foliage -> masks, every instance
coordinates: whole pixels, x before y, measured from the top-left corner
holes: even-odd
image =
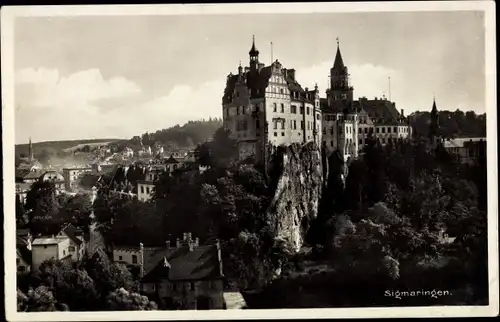
[[[26,208],[29,212],[29,221],[30,229],[33,235],[40,234],[57,234],[59,231],[63,222],[59,210],[59,204],[56,195],[56,189],[54,183],[38,181],[33,184],[26,197]]]
[[[149,301],[148,297],[139,294],[134,292],[130,292],[123,288],[120,288],[115,291],[111,292],[106,299],[109,310],[123,311],[128,310],[156,310],[157,306],[155,302]]]
[[[486,114],[477,114],[473,111],[464,112],[459,110],[453,111],[448,111],[444,110],[439,112],[439,124],[441,133],[446,137],[486,137]],[[410,115],[413,132],[416,136],[428,137],[430,120],[430,112],[417,112]]]
[[[197,156],[197,163],[203,166],[218,167],[225,167],[236,161],[238,154],[238,150],[236,140],[232,139],[229,132],[222,127],[220,127],[214,134],[212,141],[206,142],[200,145],[196,148],[195,153]]]
[[[57,311],[56,304],[57,306],[57,302],[53,294],[48,287],[44,286],[39,286],[34,289],[30,288],[26,294],[19,290],[17,290],[17,310],[21,312],[28,312]]]

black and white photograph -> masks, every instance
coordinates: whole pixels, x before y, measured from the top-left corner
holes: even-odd
[[[291,318],[475,316],[498,316],[498,218],[495,5],[492,1],[392,2],[242,4],[45,6],[2,7],[2,123],[5,287],[8,321]]]

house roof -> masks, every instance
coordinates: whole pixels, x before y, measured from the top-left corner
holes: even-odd
[[[340,50],[340,48],[341,47],[337,46],[337,50],[336,55],[334,62],[333,68],[336,69],[342,69],[345,67]]]
[[[72,241],[77,245],[81,245],[82,243],[82,242],[77,236],[78,232],[77,228],[72,225],[73,224],[69,224],[60,231],[67,235],[69,239]]]
[[[28,249],[26,244],[20,245],[18,243],[16,251],[20,258],[22,258],[25,263],[29,265],[31,265],[32,261],[32,255],[30,250]]]
[[[37,237],[32,243],[32,245],[53,245],[58,244],[64,240],[63,238],[49,237]]]
[[[166,160],[165,161],[166,164],[176,164],[180,162],[177,160],[172,156],[169,156],[171,157]]]
[[[442,145],[446,148],[460,148],[464,147],[464,145],[470,142],[479,142],[483,141],[486,142],[486,138],[453,138],[455,139],[444,140]]]
[[[31,172],[30,169],[22,168],[18,168],[17,170],[16,168],[15,174],[16,178],[19,178],[24,179],[24,177],[28,175]]]
[[[145,267],[143,281],[155,281],[163,279],[174,281],[197,280],[221,277],[220,272],[218,254],[216,245],[206,245],[195,247],[191,252],[187,245],[178,248],[170,249],[153,250],[150,252],[145,251]]]

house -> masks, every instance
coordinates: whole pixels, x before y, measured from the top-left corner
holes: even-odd
[[[56,171],[53,170],[45,172],[38,178],[43,182],[49,182],[53,183],[58,191],[64,191],[65,189],[65,183],[64,176]]]
[[[171,245],[169,240],[163,248],[145,248],[140,244],[139,251],[132,254],[129,258],[133,261],[134,255],[140,266],[140,281],[142,293],[159,304],[160,309],[185,309],[189,310],[218,309],[224,309],[223,284],[223,272],[220,243],[217,241],[215,245],[199,245],[198,238],[192,240],[191,233],[185,233],[182,240],[176,239],[176,245]]]
[[[27,203],[26,202],[26,197],[29,190],[31,189],[32,183],[15,183],[16,191],[16,196],[19,196],[20,202],[23,204]]]
[[[462,163],[470,163],[474,162],[477,158],[486,156],[486,138],[456,138],[452,139],[446,139],[442,141],[444,148],[450,153],[457,156]]]
[[[70,261],[75,262],[81,259],[85,251],[85,244],[83,238],[72,225],[68,225],[61,230],[56,236],[41,236],[37,237],[31,242],[32,264],[32,270],[36,270],[43,261],[50,259]]]
[[[17,229],[16,232],[17,237],[16,238],[16,266],[17,272],[30,272],[31,270],[32,259],[31,248],[31,236],[28,229]]]
[[[180,168],[181,164],[172,154],[169,158],[164,161],[164,163],[166,166],[166,170],[169,172],[173,172],[179,168]]]
[[[167,171],[169,165],[165,164],[154,164],[149,166],[145,174],[145,180],[137,180],[137,191],[138,199],[145,202],[151,199],[152,194],[154,190],[155,185],[155,181],[159,179],[162,174]]]
[[[63,175],[65,183],[65,189],[69,191],[70,191],[77,188],[77,181],[83,173],[89,172],[93,171],[91,166],[77,166],[79,167],[63,168]]]

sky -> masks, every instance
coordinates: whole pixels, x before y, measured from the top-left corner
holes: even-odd
[[[246,67],[253,34],[260,54],[259,60],[267,65],[271,62],[271,41],[273,60],[278,59],[284,67],[296,69],[296,77],[303,87],[312,87],[318,83],[322,98],[327,87],[329,70],[334,64],[338,36],[344,62],[349,69],[355,98],[364,96],[368,98],[387,96],[406,114],[416,111],[430,110],[435,95],[438,109],[485,112],[485,36],[483,12],[462,11],[458,12],[400,12],[210,15],[17,17],[14,24],[15,105],[15,124],[16,144],[26,143],[30,136],[34,142],[57,140],[104,138],[127,138],[194,120],[222,116],[222,96],[227,75],[236,72],[239,62]]]

